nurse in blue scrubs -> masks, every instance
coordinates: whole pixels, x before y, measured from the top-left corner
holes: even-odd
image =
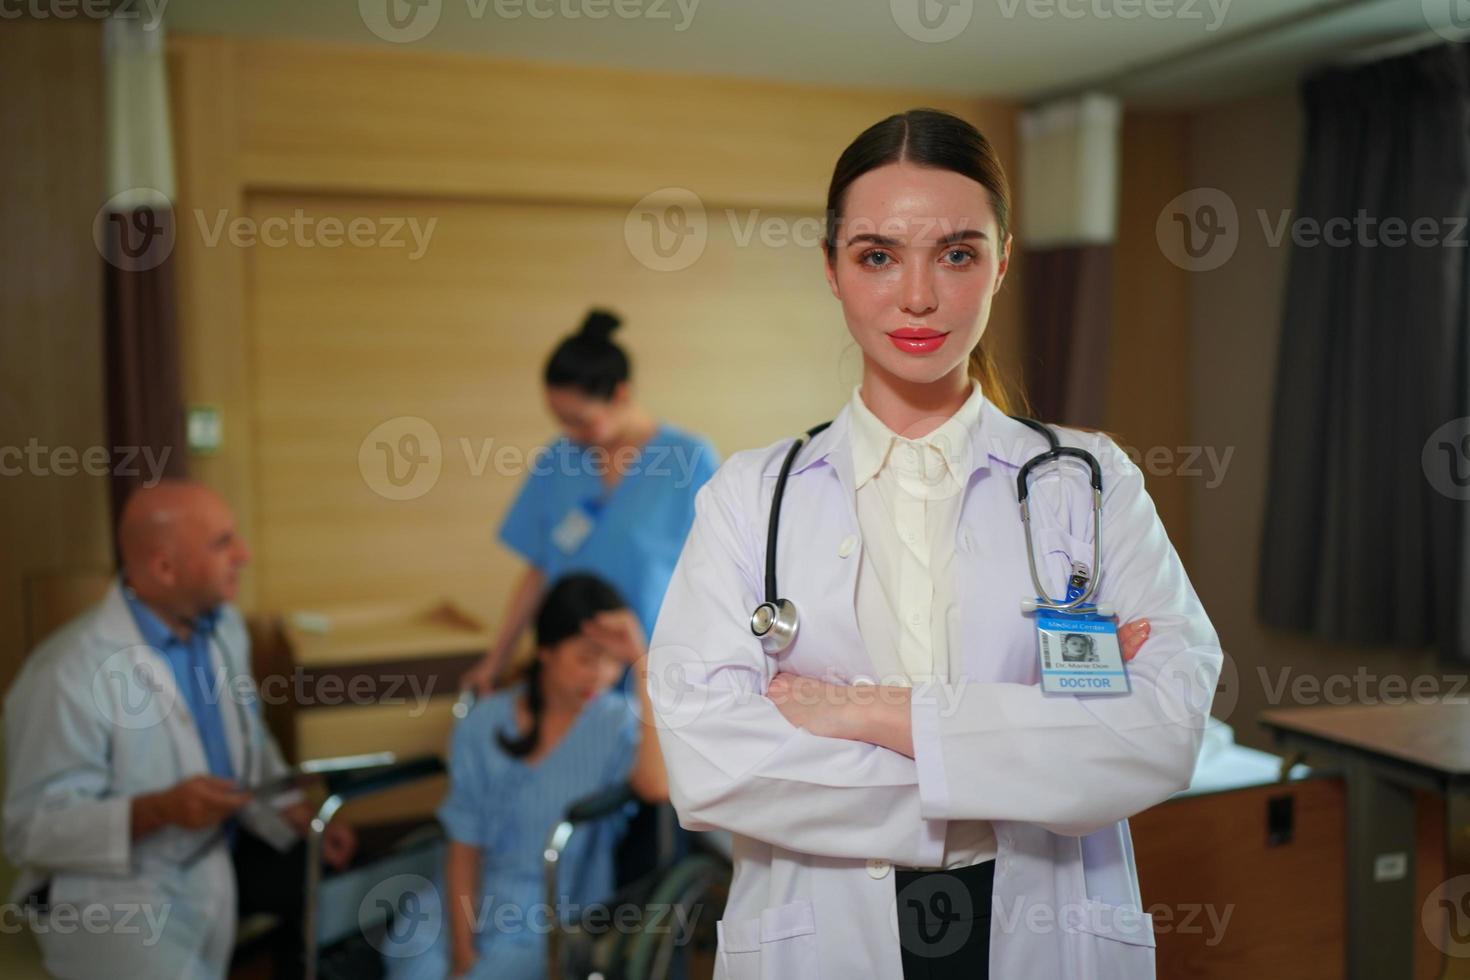
[[[655,418],[634,399],[629,358],[611,336],[621,321],[609,313],[593,310],[576,333],[562,340],[549,358],[544,373],[546,402],[563,431],[529,467],[530,471],[500,529],[499,539],[526,560],[526,567],[510,597],[494,644],[461,682],[482,695],[489,691],[550,582],[570,572],[591,572],[614,586],[635,612],[646,634],[651,636],[663,596],[693,519],[695,493],[718,467],[718,456],[710,442]]]

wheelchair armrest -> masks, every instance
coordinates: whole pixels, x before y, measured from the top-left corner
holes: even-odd
[[[590,795],[573,802],[569,807],[564,818],[567,823],[577,824],[599,819],[615,812],[636,797],[630,783],[624,782],[609,786]]]
[[[425,778],[443,774],[446,770],[444,763],[438,756],[428,755],[388,765],[326,774],[325,779],[328,792],[342,803]]]

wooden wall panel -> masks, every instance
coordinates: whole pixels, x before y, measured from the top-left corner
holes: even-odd
[[[521,564],[494,540],[495,530],[524,478],[529,455],[556,433],[544,404],[539,370],[551,348],[594,305],[608,305],[626,317],[620,339],[631,352],[640,397],[656,415],[711,438],[723,451],[762,444],[830,417],[859,378],[860,360],[810,247],[743,244],[722,216],[711,219],[705,252],[688,269],[669,274],[642,266],[625,243],[623,208],[309,196],[253,198],[249,214],[259,222],[336,217],[366,219],[379,228],[406,219],[434,229],[421,258],[390,247],[287,247],[252,249],[249,262],[250,358],[253,365],[258,596],[269,609],[413,595],[452,597],[485,616],[496,616]],[[409,432],[436,458],[441,474],[410,500],[384,497],[387,452],[406,477],[396,443]],[[764,217],[787,225],[816,216],[769,212]],[[404,417],[423,419],[433,430],[422,434]]]
[[[1188,365],[1190,274],[1169,261],[1156,238],[1155,223],[1166,202],[1189,188],[1187,115],[1129,112],[1123,118],[1118,236],[1114,259],[1113,328],[1108,366],[1109,390],[1105,424],[1124,447],[1138,451],[1134,458],[1144,469],[1146,485],[1177,551],[1191,569],[1190,494],[1205,477],[1188,475],[1193,467],[1208,472],[1200,462],[1190,467],[1189,446],[1195,440],[1190,415]],[[1155,448],[1160,451],[1151,467],[1146,453]]]
[[[226,442],[194,469],[234,501],[243,533],[258,546],[258,574],[247,578],[241,604],[268,615],[298,598],[346,596],[366,580],[378,591],[451,587],[477,610],[498,612],[500,585],[490,538],[510,484],[449,479],[431,497],[450,517],[400,504],[391,527],[378,528],[367,489],[348,472],[340,503],[317,492],[280,500],[281,492],[305,487],[361,442],[368,415],[391,419],[429,391],[451,437],[484,434],[534,444],[551,434],[534,381],[552,341],[596,301],[624,312],[646,399],[663,417],[713,435],[723,451],[768,441],[811,418],[830,416],[857,375],[858,358],[823,287],[816,249],[729,247],[748,220],[820,213],[835,156],[862,128],[894,110],[928,104],[958,112],[983,127],[1014,171],[1014,106],[913,92],[838,89],[522,64],[450,55],[275,41],[174,36],[169,44],[182,228],[177,249],[188,399],[221,407]],[[351,214],[411,213],[443,217],[429,256],[409,267],[399,255],[236,247],[203,234],[223,212],[229,220],[263,217],[301,201]],[[643,195],[671,185],[697,193],[710,221],[710,252],[687,271],[655,274],[636,265],[621,242],[622,222]],[[797,357],[773,376],[804,381],[815,369],[821,385],[744,385],[740,367],[772,355],[751,338],[777,338]],[[1018,344],[1018,283],[1013,280],[995,306],[989,332],[1001,361],[1013,364]],[[483,218],[518,205],[532,208],[543,231],[586,218],[580,239],[516,238],[528,212],[504,211],[511,223],[491,236]],[[308,525],[342,543],[348,562],[322,560],[292,528]],[[430,581],[373,561],[406,545],[415,571],[432,551],[437,571]],[[344,395],[337,378],[376,369],[389,356],[406,368]],[[681,378],[662,368],[696,356],[708,367]],[[292,427],[308,405],[313,428],[293,444]],[[463,249],[490,249],[497,262],[477,261]],[[791,348],[792,324],[809,331]],[[465,357],[441,346],[465,340]],[[558,252],[575,274],[556,269]]]

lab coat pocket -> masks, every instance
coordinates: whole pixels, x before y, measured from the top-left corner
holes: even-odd
[[[1088,899],[1082,906],[1083,913],[1076,935],[1081,944],[1080,959],[1085,966],[1083,975],[1100,980],[1152,980],[1155,976],[1155,941],[1152,915],[1127,906],[1118,906]]]
[[[726,918],[716,924],[722,965],[721,976],[729,980],[785,980],[789,978],[814,978],[820,976],[814,910],[811,901],[800,900],[763,910],[758,918],[732,921]]]

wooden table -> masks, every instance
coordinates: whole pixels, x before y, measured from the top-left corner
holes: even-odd
[[[1470,977],[1470,922],[1460,918],[1470,907],[1470,876],[1470,857],[1470,704],[1432,702],[1277,709],[1261,713],[1260,722],[1271,731],[1288,764],[1305,756],[1342,770],[1347,781],[1347,975],[1354,980],[1412,976],[1415,932],[1422,927],[1412,871],[1416,844],[1414,790],[1424,790],[1443,796],[1446,807],[1446,883],[1441,895],[1448,903],[1449,934],[1429,937],[1445,953],[1442,977]]]

